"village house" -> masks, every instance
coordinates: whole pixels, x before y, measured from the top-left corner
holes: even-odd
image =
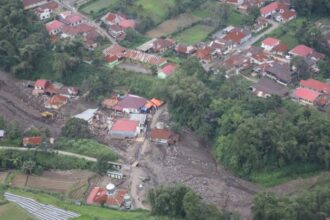
[[[83,21],[83,20],[81,16],[75,13],[72,13],[71,11],[69,12],[64,12],[60,14],[61,21],[65,24],[71,26],[76,26],[84,22]]]
[[[262,17],[258,17],[256,20],[255,24],[253,26],[252,31],[253,33],[257,33],[261,31],[269,26],[269,24],[268,20]]]
[[[269,18],[271,16],[276,13],[279,6],[279,3],[277,2],[273,2],[265,6],[260,9],[260,15],[265,18]]]
[[[189,46],[182,44],[177,44],[175,48],[175,50],[178,54],[185,55],[190,55],[192,54],[196,51],[196,47],[192,46],[189,45]]]
[[[265,75],[274,80],[280,84],[286,86],[291,83],[294,79],[295,78],[295,74],[291,69],[289,64],[287,63],[283,63],[276,61],[272,63],[265,69]]]
[[[126,19],[126,16],[122,14],[109,12],[110,13],[108,13],[103,17],[101,19],[105,24],[110,25],[116,25],[120,23],[122,21]]]
[[[220,62],[220,66],[224,67],[227,71],[228,72],[234,70],[236,74],[239,74],[239,71],[246,68],[250,67],[251,65],[250,59],[241,53],[237,54],[235,54],[231,56],[223,62]]]
[[[170,64],[167,64],[162,68],[158,71],[158,78],[163,79],[164,79],[172,75],[173,74],[174,74],[176,67],[176,65],[172,63],[168,63]]]
[[[24,8],[24,10],[32,9],[38,7],[47,3],[49,1],[47,0],[24,0],[22,1]]]
[[[268,37],[261,42],[261,47],[268,51],[270,51],[275,47],[280,44],[280,41],[278,39],[270,37]]]
[[[251,32],[250,32],[246,30],[235,27],[236,28],[231,29],[224,37],[224,38],[222,39],[231,41],[237,44],[238,45],[242,44],[249,40],[252,37]]]
[[[53,20],[53,21],[46,23],[45,26],[47,30],[49,35],[56,35],[62,32],[62,30],[64,26],[65,25],[61,22],[57,20]]]
[[[160,56],[152,54],[148,54],[137,50],[128,49],[124,54],[124,57],[127,59],[134,61],[136,61],[150,65],[161,67],[167,63],[167,60],[164,58]]]
[[[156,53],[162,53],[169,49],[172,49],[175,45],[175,41],[171,39],[165,39],[159,38],[161,39],[157,39],[152,42],[152,51]]]
[[[124,207],[127,209],[131,208],[131,200],[129,195],[128,194],[128,190],[124,189],[116,189],[115,185],[113,184],[109,184],[104,188],[98,187],[94,187],[89,194],[87,198],[86,203],[89,205],[104,205],[113,208],[119,208]]]
[[[41,6],[37,7],[34,11],[36,15],[37,15],[40,20],[44,20],[50,18],[53,13],[59,9],[59,7],[58,3],[54,2],[55,1],[51,1]]]
[[[179,135],[176,134],[169,130],[165,129],[152,129],[150,133],[150,137],[151,141],[156,143],[158,144],[162,144],[171,145],[176,144],[179,140]]]
[[[50,86],[51,84],[48,80],[42,79],[40,79],[36,81],[34,85],[34,88],[32,92],[33,95],[38,95],[45,94]]]
[[[234,47],[234,43],[232,41],[219,38],[216,39],[210,42],[208,46],[211,48],[211,55],[216,57],[220,57],[227,54],[231,51],[232,51]]]
[[[330,95],[330,84],[326,83],[310,78],[310,79],[305,80],[301,80],[300,83],[300,87],[312,90],[318,92],[322,94]]]
[[[122,118],[115,121],[109,132],[111,137],[114,138],[118,139],[133,138],[134,138],[141,133],[140,132],[139,121],[135,120],[126,119]]]
[[[300,87],[294,91],[292,96],[293,100],[294,100],[304,105],[316,105],[317,100],[321,95],[321,93],[308,89]]]
[[[309,57],[317,61],[324,58],[325,55],[314,50],[314,49],[302,44],[298,45],[296,47],[289,51],[289,54],[292,56],[298,56],[306,58]]]
[[[270,61],[270,54],[265,52],[265,51],[258,47],[252,46],[251,47],[243,51],[242,50],[242,54],[245,54],[246,57],[250,58],[250,62],[255,64],[260,65],[264,64]]]
[[[140,113],[142,107],[146,104],[148,100],[142,97],[134,95],[128,94],[128,95],[119,100],[117,104],[112,108],[113,110],[128,113]]]
[[[79,88],[75,87],[71,87],[63,86],[63,87],[59,89],[59,95],[69,98],[73,98],[78,96],[79,92]]]
[[[103,50],[103,54],[106,62],[111,64],[118,63],[123,57],[124,59],[124,53],[126,50],[126,49],[118,44],[114,44],[109,47]]]
[[[199,48],[197,50],[195,54],[194,55],[200,62],[205,64],[206,63],[210,63],[212,60],[212,49],[210,47],[206,46],[205,47]]]
[[[251,86],[251,91],[252,89],[253,94],[259,97],[267,98],[272,96],[276,95],[281,97],[288,96],[289,92],[289,90],[285,87],[275,82],[271,79],[263,77],[256,83]]]
[[[288,46],[286,44],[280,43],[278,45],[272,48],[271,53],[275,55],[284,56],[287,54],[288,50]]]
[[[283,11],[279,13],[275,16],[275,20],[279,22],[284,23],[288,22],[294,19],[295,17],[296,19],[297,14],[295,10],[291,9],[292,10],[288,9],[284,9]]]
[[[41,136],[35,136],[31,137],[24,137],[22,141],[22,145],[25,147],[31,147],[40,146],[42,141],[42,140]]]
[[[46,108],[58,110],[59,109],[63,106],[68,103],[68,98],[64,96],[59,95],[55,95],[51,97],[47,100],[47,101],[45,105]]]
[[[108,29],[108,33],[114,38],[119,41],[121,41],[125,39],[126,38],[126,34],[123,28],[117,24],[112,24],[114,25],[110,25]]]

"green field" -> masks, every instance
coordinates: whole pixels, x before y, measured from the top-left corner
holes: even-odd
[[[156,23],[160,23],[161,22],[166,18],[168,13],[171,9],[171,8],[175,7],[175,0],[164,0],[160,1],[150,0],[137,0],[136,3],[136,4],[139,8],[140,5],[143,9],[143,11],[141,15],[148,16],[150,16]],[[140,14],[142,12],[137,11],[136,12]]]
[[[81,11],[87,14],[92,15],[104,14],[108,12],[108,10],[109,10],[117,4],[120,0],[98,0],[94,1],[89,1],[91,2],[84,5],[80,8]]]
[[[198,24],[186,29],[181,32],[177,33],[174,37],[178,42],[188,44],[194,44],[202,41],[207,38],[210,33],[214,30],[214,28],[210,26]]]
[[[106,220],[175,220],[170,218],[162,217],[156,217],[150,216],[149,212],[145,211],[121,211],[113,209],[104,208],[96,206],[76,205],[68,201],[64,201],[59,199],[55,197],[44,193],[38,192],[39,193],[33,192],[29,192],[17,189],[11,189],[7,190],[15,194],[31,198],[36,200],[39,202],[46,204],[51,204],[57,207],[67,210],[73,211],[77,213],[81,214],[81,216],[74,219],[79,220],[89,220],[93,219]],[[20,218],[15,218],[18,219]]]
[[[5,204],[0,206],[0,219],[3,220],[36,220],[30,214],[23,209],[17,205],[13,203],[7,203]]]

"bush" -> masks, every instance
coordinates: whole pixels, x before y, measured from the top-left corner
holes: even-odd
[[[73,138],[87,138],[91,137],[90,130],[89,132],[88,122],[84,120],[76,118],[73,118],[66,122],[66,123],[61,132],[64,137]]]

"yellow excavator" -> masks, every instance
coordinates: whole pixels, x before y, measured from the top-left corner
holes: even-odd
[[[43,118],[46,119],[52,119],[50,120],[54,119],[54,114],[52,112],[44,111],[46,112],[42,112],[40,113]]]

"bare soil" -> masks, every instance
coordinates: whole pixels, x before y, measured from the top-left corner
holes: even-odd
[[[190,26],[200,20],[200,18],[188,13],[184,13],[175,18],[170,19],[165,21],[155,28],[147,32],[147,37],[148,36],[152,38],[157,38],[171,35],[185,28]]]

